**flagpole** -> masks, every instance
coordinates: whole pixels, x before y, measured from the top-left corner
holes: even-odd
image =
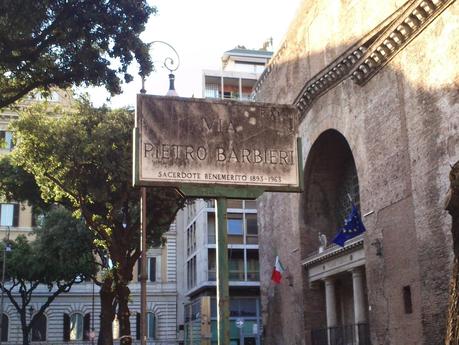
[[[229,345],[229,333],[230,329],[229,316],[229,286],[228,282],[229,278],[228,269],[227,229],[227,199],[221,197],[216,199],[217,237],[217,315],[218,345]]]

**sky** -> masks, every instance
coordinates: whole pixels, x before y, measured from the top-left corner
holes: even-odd
[[[176,77],[175,85],[178,95],[184,97],[202,97],[202,69],[221,69],[221,54],[239,45],[243,45],[249,49],[256,49],[261,48],[264,42],[272,36],[274,51],[280,46],[289,26],[302,0],[285,0],[281,1],[267,0],[233,0],[229,1],[213,0],[197,0],[193,1],[181,0],[150,0],[150,5],[156,6],[158,13],[150,18],[145,31],[141,37],[146,42],[163,41],[173,46],[179,55],[180,63],[175,73]],[[145,87],[148,94],[164,95],[169,87],[168,72],[163,66],[164,58],[171,57],[176,65],[178,61],[172,49],[162,43],[154,43],[150,52],[155,63],[155,71],[147,78]],[[97,106],[107,104],[113,107],[135,106],[135,97],[142,85],[138,77],[131,83],[124,85],[122,94],[108,99],[108,93],[102,88],[92,88],[88,91],[92,101]],[[130,74],[137,75],[137,67],[134,63],[130,70]]]

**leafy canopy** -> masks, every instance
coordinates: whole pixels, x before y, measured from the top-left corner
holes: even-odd
[[[132,251],[137,251],[129,264],[133,265],[138,254],[139,204],[139,190],[132,186],[132,129],[134,125],[133,112],[127,109],[111,110],[105,107],[95,108],[86,100],[80,100],[73,110],[58,117],[51,117],[45,114],[40,106],[27,108],[18,121],[14,122],[12,127],[17,139],[17,144],[12,156],[15,164],[19,165],[34,176],[41,190],[43,199],[72,205],[84,218],[89,228],[95,232],[99,245],[109,251],[112,260],[119,262],[130,256]],[[152,202],[149,212],[147,241],[152,245],[158,242],[162,232],[167,230],[177,211],[183,204],[184,200],[174,189],[150,189],[149,197]],[[127,227],[123,227],[123,218],[127,218]]]
[[[48,89],[53,86],[64,88],[73,85],[90,85],[104,86],[113,94],[119,93],[122,81],[129,82],[133,77],[127,73],[128,66],[134,59],[140,64],[140,74],[147,75],[151,72],[152,66],[148,51],[148,47],[139,37],[150,15],[155,13],[156,9],[148,5],[146,0],[102,0],[90,1],[68,0],[1,0],[0,5],[0,108],[12,103],[36,88]]]
[[[92,239],[83,222],[74,218],[70,212],[63,208],[52,208],[44,217],[42,224],[34,230],[35,239],[31,242],[23,235],[18,236],[15,240],[10,242],[12,250],[6,253],[6,275],[9,279],[1,288],[8,298],[18,314],[23,337],[23,344],[29,344],[29,334],[34,324],[58,296],[69,291],[74,284],[82,282],[84,278],[93,276],[96,272],[96,267],[92,253]],[[39,295],[42,302],[35,314],[30,318],[26,317],[29,305],[34,294]],[[37,292],[41,283],[48,287],[48,293]]]
[[[77,281],[82,278],[92,276],[95,272],[95,266],[92,251],[92,236],[87,230],[83,221],[75,219],[69,211],[60,207],[51,210],[45,214],[41,225],[34,229],[35,240],[29,241],[25,236],[21,235],[11,242],[11,250],[7,256],[7,274],[14,282],[46,284],[50,286]]]

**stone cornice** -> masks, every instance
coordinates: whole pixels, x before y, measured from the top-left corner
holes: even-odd
[[[359,85],[363,86],[399,52],[417,36],[437,17],[449,6],[456,0],[416,0],[409,7],[402,12],[394,22],[380,34],[368,48],[361,58],[358,64],[353,69],[351,73],[351,79]]]
[[[341,247],[334,244],[331,246],[326,248],[324,252],[320,253],[314,254],[302,260],[301,265],[305,267],[308,267],[335,257],[336,257],[363,247],[364,243],[363,235],[359,235],[346,243],[344,247]]]
[[[410,42],[418,35],[439,15],[456,0],[409,0],[394,13],[352,46],[326,67],[309,80],[302,89],[294,102],[303,117],[305,116],[315,101],[340,83],[349,78],[362,87],[389,62]],[[265,70],[254,88],[253,99],[263,83],[279,61],[287,46],[286,42],[275,55]]]

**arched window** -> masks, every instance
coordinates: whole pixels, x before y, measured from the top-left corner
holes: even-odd
[[[47,320],[46,316],[42,314],[37,318],[33,324],[32,329],[32,341],[46,341],[47,329]]]
[[[155,314],[151,312],[147,312],[147,339],[155,339],[156,337],[156,318]]]
[[[146,323],[147,339],[156,339],[156,317],[154,313],[152,312],[147,312],[146,315]],[[140,341],[140,313],[137,313],[136,322],[136,339]]]
[[[83,340],[83,315],[79,313],[75,313],[70,316],[70,340]]]
[[[90,330],[91,315],[88,313],[84,315],[80,313],[75,313],[71,315],[64,313],[63,324],[63,341],[78,340],[89,340]]]
[[[9,320],[8,316],[6,314],[2,314],[1,334],[1,340],[4,341],[8,341]]]

